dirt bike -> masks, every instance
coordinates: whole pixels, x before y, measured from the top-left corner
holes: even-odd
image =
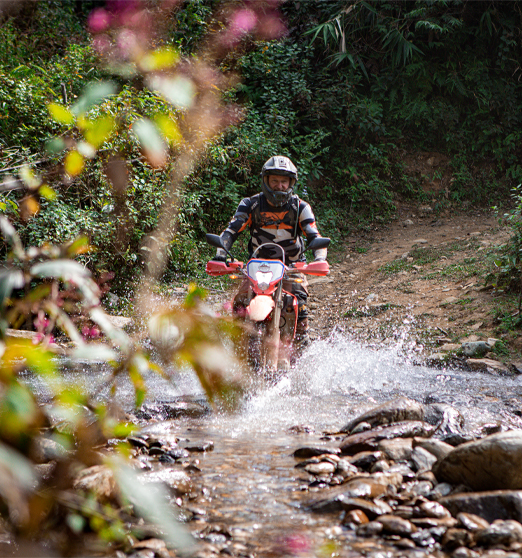
[[[285,265],[285,255],[282,247],[274,243],[266,243],[259,246],[245,266],[231,255],[223,244],[220,235],[206,234],[207,243],[217,248],[222,248],[229,257],[229,261],[218,261],[212,260],[207,263],[206,272],[212,276],[228,275],[237,277],[242,276],[248,278],[248,302],[245,315],[246,322],[250,325],[248,337],[247,354],[249,362],[256,370],[264,372],[266,377],[272,377],[289,369],[294,356],[294,341],[296,334],[298,311],[298,304],[295,295],[283,289],[283,280],[287,282],[302,282],[301,274],[323,276],[329,274],[329,265],[326,261],[298,262],[289,265]],[[281,254],[281,259],[261,259],[256,257],[263,249],[275,247]],[[317,237],[310,242],[307,249],[315,250],[328,247],[330,238]]]

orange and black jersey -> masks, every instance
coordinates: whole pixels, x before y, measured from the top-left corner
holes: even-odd
[[[223,241],[228,249],[246,227],[250,228],[249,257],[262,243],[276,243],[285,250],[285,261],[289,263],[304,260],[304,236],[308,242],[319,236],[313,213],[309,204],[295,195],[282,207],[275,207],[270,205],[264,195],[261,193],[249,198],[245,198],[241,201],[235,214],[222,236]],[[281,258],[279,250],[274,247],[257,255],[262,258]],[[316,251],[314,255],[326,257],[326,249]]]

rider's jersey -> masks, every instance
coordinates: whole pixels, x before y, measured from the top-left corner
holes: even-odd
[[[270,205],[264,195],[261,193],[249,198],[244,198],[240,203],[236,212],[222,236],[227,248],[234,242],[242,231],[249,227],[251,235],[248,247],[250,257],[259,245],[270,242],[277,244],[285,251],[285,262],[289,263],[305,260],[303,235],[309,242],[319,235],[313,212],[309,204],[295,195],[282,207],[275,207]],[[257,256],[263,258],[281,258],[281,253],[276,247],[258,253]],[[314,255],[326,257],[326,249],[315,251]]]

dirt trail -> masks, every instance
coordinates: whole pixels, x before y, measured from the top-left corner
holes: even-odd
[[[328,277],[312,279],[310,288],[311,328],[314,336],[326,337],[336,326],[364,341],[394,342],[400,329],[407,331],[411,341],[419,344],[418,350],[425,356],[438,351],[441,345],[461,342],[465,340],[486,340],[492,337],[499,337],[498,322],[495,318],[495,308],[499,307],[498,293],[486,287],[484,279],[496,255],[509,238],[509,228],[500,226],[493,212],[486,213],[478,212],[434,214],[429,207],[414,208],[402,206],[397,220],[370,233],[351,238],[337,258]],[[503,340],[512,358],[517,358],[518,346],[517,339],[506,334]]]

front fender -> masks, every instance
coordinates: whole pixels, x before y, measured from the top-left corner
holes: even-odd
[[[246,310],[248,315],[251,320],[256,321],[264,321],[269,315],[275,306],[275,303],[272,297],[264,295],[256,295],[251,301],[249,305]]]

